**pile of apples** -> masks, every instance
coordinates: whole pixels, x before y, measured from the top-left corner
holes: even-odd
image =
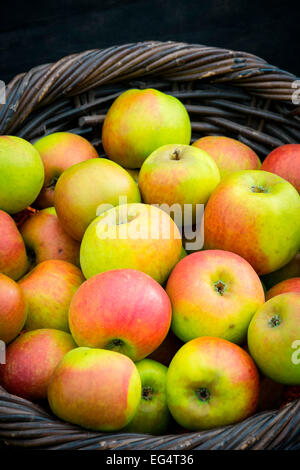
[[[36,402],[48,402],[53,413],[61,419],[94,430],[161,434],[177,427],[182,430],[200,430],[231,424],[245,419],[261,407],[261,399],[273,405],[284,384],[300,386],[300,144],[288,144],[273,150],[263,163],[252,149],[237,140],[222,136],[206,136],[191,144],[191,122],[184,105],[176,98],[153,89],[131,89],[120,95],[108,110],[102,129],[102,144],[107,158],[99,158],[97,151],[85,138],[66,131],[45,136],[33,144],[14,136],[0,136],[0,340],[6,344],[6,360],[0,366],[0,384],[9,392]],[[204,234],[204,247],[187,253],[183,237],[187,213],[193,227],[198,205],[204,205],[204,224],[198,227]],[[34,208],[22,224],[15,225],[16,215],[30,206]],[[175,205],[183,210],[179,224],[167,209]]]

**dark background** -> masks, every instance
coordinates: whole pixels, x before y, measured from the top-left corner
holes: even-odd
[[[159,40],[176,40],[247,51],[259,55],[271,63],[300,76],[299,10],[294,2],[254,0],[250,1],[234,0],[62,0],[25,0],[21,1],[5,0],[0,7],[0,78],[6,82],[18,73],[26,71],[36,65],[52,62],[70,53],[113,45],[150,39]]]

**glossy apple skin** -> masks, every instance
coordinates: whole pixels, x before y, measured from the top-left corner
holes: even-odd
[[[54,192],[56,183],[60,175],[68,168],[73,165],[89,159],[98,157],[97,151],[89,141],[81,136],[67,132],[57,132],[43,137],[34,143],[34,147],[39,153],[43,163],[45,172],[45,177],[44,184],[38,197],[35,203],[35,207],[42,208],[52,207],[54,204]]]
[[[56,329],[69,332],[68,317],[69,307],[73,296],[84,280],[84,278],[79,268],[70,263],[60,260],[48,260],[39,264],[23,278],[18,282],[25,295],[28,307],[28,314],[25,326],[25,330],[33,330],[43,328],[47,328]]]
[[[167,401],[169,409],[175,420],[186,429],[197,431],[232,424],[243,420],[254,413],[257,406],[259,394],[259,375],[256,367],[251,357],[240,347],[223,339],[212,337],[201,337],[186,343],[176,354],[169,367],[167,375]],[[207,397],[200,398],[199,393],[201,391],[208,391]]]
[[[166,280],[171,270],[180,259],[182,251],[182,243],[179,230],[168,214],[156,207],[144,204],[129,204],[119,206],[103,213],[91,223],[85,233],[81,244],[80,255],[80,262],[83,273],[88,278],[105,271],[116,269],[134,269],[144,272],[161,284]]]
[[[132,420],[123,430],[124,432],[160,435],[166,432],[171,421],[171,416],[167,406],[166,395],[166,389],[167,367],[157,362],[150,359],[144,359],[135,364],[140,375],[142,387],[141,398],[140,404]]]
[[[38,152],[31,144],[22,138],[11,136],[0,136],[0,209],[12,214],[19,212],[27,208],[37,197],[42,187],[44,180],[44,169],[42,161]]]
[[[171,207],[174,204],[179,204],[184,212],[184,205],[188,204],[192,205],[192,214],[195,221],[196,209],[196,204],[205,204],[213,191],[220,181],[220,174],[217,166],[213,160],[207,153],[196,148],[188,145],[169,144],[158,148],[145,160],[140,170],[138,182],[143,201],[148,204],[166,204]]]
[[[246,338],[248,325],[257,308],[263,304],[265,299],[262,285],[258,276],[248,262],[236,254],[220,250],[209,250],[194,253],[184,258],[176,265],[169,278],[166,289],[172,303],[172,331],[183,341],[188,341],[201,336],[209,336],[220,337],[241,345]],[[217,286],[220,282],[225,291],[220,293]]]
[[[56,185],[54,198],[56,211],[59,219],[65,231],[76,240],[81,241],[84,233],[89,224],[103,211],[107,209],[120,204],[120,197],[127,198],[127,203],[135,203],[141,200],[139,191],[136,183],[127,171],[112,161],[102,158],[96,158],[74,165],[66,170],[60,177]],[[107,205],[104,209],[101,205]]]
[[[53,413],[62,419],[89,429],[101,431],[116,431],[126,426],[133,417],[139,405],[141,396],[141,380],[135,364],[128,357],[113,351],[81,347],[72,351],[65,356],[56,369],[51,379],[48,389],[48,400]]]
[[[128,269],[119,269],[105,272],[97,275],[84,282],[72,299],[69,312],[69,322],[70,330],[74,339],[79,346],[92,347],[115,350],[128,356],[135,361],[143,359],[158,347],[167,335],[171,321],[171,303],[163,288],[149,276],[139,271]]]
[[[239,141],[225,136],[204,136],[192,144],[194,146],[208,153],[218,166],[221,175],[221,179],[237,171],[244,170],[258,170],[261,166],[261,162],[258,156],[250,147]]]
[[[255,314],[250,323],[248,331],[248,345],[250,353],[257,365],[264,375],[277,382],[288,385],[300,385],[300,369],[298,361],[300,353],[296,354],[299,349],[300,329],[300,293],[291,292],[275,296],[267,301]]]
[[[19,334],[23,327],[27,316],[27,308],[24,294],[18,284],[10,278],[0,273],[0,339],[6,343],[11,342]]]
[[[163,145],[172,143],[183,144],[189,144],[191,137],[191,126],[188,114],[183,104],[176,98],[154,89],[130,89],[120,95],[114,102],[108,112],[102,128],[102,142],[106,155],[112,160],[129,169],[140,168],[144,160],[155,150]]]
[[[286,144],[275,149],[266,157],[263,163],[261,168],[262,170],[274,173],[280,176],[291,183],[297,190],[300,194],[300,144]]]
[[[70,334],[58,330],[50,329],[38,329],[38,330],[27,332],[21,335],[10,344],[6,351],[6,364],[0,366],[0,383],[8,392],[30,400],[39,400],[47,397],[47,389],[50,379],[56,366],[66,353],[76,346]]]
[[[182,347],[184,343],[173,333],[170,328],[166,337],[159,347],[152,352],[147,358],[151,359],[160,363],[168,367],[171,361],[178,350]]]
[[[0,272],[15,280],[17,280],[25,274],[29,266],[24,242],[20,233],[13,219],[4,211],[0,210]]]
[[[266,296],[266,301],[278,295],[290,292],[298,292],[300,295],[300,277],[296,278],[293,278],[285,280],[272,287],[267,293]]]
[[[204,248],[209,249],[220,249],[237,253],[248,261],[254,268],[259,275],[266,274],[276,270],[288,263],[296,254],[299,250],[300,242],[300,196],[292,185],[277,175],[263,171],[250,170],[235,173],[222,181],[213,193],[208,202],[204,214]]]
[[[20,228],[20,231],[27,249],[27,253],[31,255],[30,258],[31,263],[30,268],[31,269],[41,262],[48,260],[53,260],[57,259],[66,261],[79,266],[79,259],[80,243],[72,238],[63,228],[57,216],[54,208],[48,208],[35,213],[28,218]]]
[[[288,263],[280,269],[264,276],[261,278],[265,286],[269,289],[284,280],[296,277],[300,277],[300,253],[297,253],[295,257]]]

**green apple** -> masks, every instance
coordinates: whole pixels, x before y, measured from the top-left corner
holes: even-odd
[[[140,194],[136,183],[126,170],[114,162],[103,158],[93,158],[83,162],[75,164],[62,173],[56,184],[54,196],[55,208],[59,219],[65,231],[76,240],[81,241],[84,233],[90,223],[97,215],[111,207],[121,204],[120,197],[127,201],[124,202],[130,203],[141,202]]]
[[[37,150],[28,142],[22,138],[11,136],[0,136],[0,209],[12,214],[16,213],[23,210],[35,201],[43,185],[44,179],[44,167],[40,156]]]
[[[121,431],[128,432],[139,433],[160,434],[165,433],[171,420],[171,416],[167,406],[166,397],[166,387],[167,367],[151,359],[143,359],[135,364],[140,375],[142,387],[140,404],[131,422]]]
[[[300,385],[300,293],[291,292],[278,295],[270,299],[261,307],[257,311],[250,323],[248,331],[248,346],[251,355],[264,375],[277,382],[288,385]]]
[[[217,166],[213,159],[205,152],[195,147],[187,145],[169,144],[161,147],[154,151],[144,162],[139,173],[138,184],[144,202],[148,204],[164,204],[170,207],[177,203],[180,207],[182,216],[179,221],[184,223],[184,225],[190,225],[195,224],[197,204],[206,204],[212,192],[218,184],[220,180],[220,174]]]
[[[159,283],[165,282],[170,272],[181,257],[182,251],[181,235],[175,223],[167,213],[156,207],[145,204],[124,204],[104,212],[91,223],[85,233],[81,244],[80,255],[80,262],[83,273],[87,278],[108,270],[129,268],[141,271],[149,275]]]
[[[221,181],[208,201],[204,214],[204,248],[209,249],[220,249],[237,253],[249,262],[259,275],[266,274],[279,269],[290,261],[300,249],[300,197],[297,191],[289,182],[274,174],[263,171],[247,170],[234,173]]]
[[[170,364],[167,375],[167,403],[170,411],[176,421],[184,428],[195,431],[232,424],[241,421],[254,413],[257,406],[259,395],[259,376],[256,366],[248,353],[238,346],[226,340],[213,337],[201,337],[186,343],[176,354]]]
[[[107,156],[124,167],[130,169],[140,168],[143,162],[154,150],[163,145],[172,143],[181,144],[189,144],[191,136],[191,126],[189,116],[183,104],[176,98],[154,89],[130,89],[120,95],[114,102],[108,112],[103,125],[102,134],[102,143]]]

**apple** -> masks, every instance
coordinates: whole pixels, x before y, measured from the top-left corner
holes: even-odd
[[[175,204],[180,205],[182,217],[177,218],[180,224],[189,225],[195,224],[197,204],[206,204],[212,192],[218,184],[220,180],[220,174],[217,166],[211,157],[205,152],[195,147],[187,145],[169,144],[158,148],[144,161],[139,174],[138,183],[143,201],[148,204],[166,204],[169,208]]]
[[[28,142],[22,138],[11,136],[0,136],[0,209],[12,214],[22,211],[34,201],[38,195],[42,187],[44,180],[44,167],[40,156],[37,150]]]
[[[266,275],[261,278],[263,282],[266,286],[269,289],[282,281],[295,277],[300,277],[300,253],[297,253],[295,257],[288,263],[278,270]]]
[[[25,296],[28,307],[28,314],[25,326],[25,330],[33,330],[43,328],[48,328],[61,330],[69,332],[68,317],[69,307],[73,296],[84,280],[84,278],[79,268],[70,263],[60,260],[48,260],[39,264],[18,282]]]
[[[102,158],[94,158],[74,165],[66,170],[59,178],[56,184],[54,198],[55,208],[59,219],[65,231],[76,240],[81,241],[84,233],[91,221],[98,215],[109,208],[120,204],[120,197],[127,200],[124,202],[131,203],[140,202],[140,194],[136,183],[127,171],[112,161]]]
[[[6,351],[6,364],[0,366],[0,383],[10,393],[32,400],[39,400],[47,397],[47,389],[50,379],[56,366],[66,353],[76,346],[70,334],[60,331],[52,329],[38,329],[38,330],[27,332],[21,335],[10,344]]]
[[[24,242],[13,219],[4,211],[0,210],[0,272],[15,280],[17,280],[25,274],[29,266]]]
[[[58,259],[66,261],[79,266],[79,257],[80,243],[69,236],[62,226],[57,216],[54,208],[48,208],[32,214],[20,227],[20,231],[25,243],[27,254],[31,263],[30,269],[44,261],[54,259]]]
[[[199,139],[192,144],[194,146],[208,153],[217,165],[220,171],[221,179],[237,171],[244,170],[258,170],[261,166],[261,162],[258,156],[250,147],[235,139],[224,136],[206,136]]]
[[[45,178],[43,187],[35,203],[35,207],[42,208],[52,207],[54,204],[54,192],[57,180],[64,171],[73,165],[89,159],[98,157],[98,153],[91,143],[86,139],[79,135],[67,132],[58,132],[43,137],[34,143],[34,148],[38,151],[43,162],[45,173]]]
[[[250,323],[248,331],[248,345],[250,353],[257,365],[264,375],[277,382],[288,385],[300,385],[300,362],[299,358],[300,352],[300,293],[291,292],[275,296],[267,301],[263,306],[259,308]]]
[[[182,245],[180,233],[176,225],[167,213],[156,207],[144,204],[128,204],[113,208],[103,213],[91,223],[85,233],[81,244],[80,255],[81,268],[87,279],[99,273],[113,269],[128,268],[139,270],[149,275],[161,284],[166,280],[171,270],[180,259],[182,252]]]
[[[142,388],[140,404],[132,420],[123,430],[123,432],[138,433],[144,433],[157,435],[165,433],[169,426],[171,421],[171,416],[167,406],[166,395],[166,389],[167,367],[157,362],[150,359],[143,359],[135,364],[140,375]]]
[[[186,429],[197,431],[236,423],[243,420],[255,412],[259,396],[259,375],[256,367],[251,357],[240,347],[224,339],[212,337],[201,337],[188,342],[177,352],[169,367],[167,375],[167,403],[170,411],[176,421]]]
[[[296,254],[299,250],[300,244],[300,196],[291,184],[277,175],[263,171],[248,170],[235,173],[221,181],[208,201],[204,214],[204,248],[209,249],[220,249],[237,253],[248,261],[254,268],[259,275],[266,274],[276,270],[288,263]]]
[[[163,145],[172,143],[181,144],[189,144],[191,137],[191,126],[189,116],[184,106],[177,98],[154,89],[130,89],[123,93],[114,101],[107,114],[102,129],[102,142],[106,155],[112,160],[126,168],[131,169],[140,168],[144,160],[155,150]]]
[[[265,159],[263,163],[261,168],[262,170],[274,173],[280,176],[291,183],[297,190],[300,194],[300,144],[287,144],[279,147],[273,150]]]
[[[170,328],[167,335],[163,341],[158,348],[153,351],[148,357],[148,358],[158,362],[168,367],[170,363],[177,351],[181,348],[184,343],[173,333]]]
[[[170,298],[172,306],[172,331],[184,342],[203,336],[210,336],[219,337],[241,345],[246,338],[248,326],[252,317],[256,311],[265,301],[264,292],[259,277],[248,262],[234,253],[218,250],[209,250],[194,253],[182,259],[174,268],[168,280],[166,291]]]
[[[0,340],[8,343],[15,339],[22,329],[26,320],[27,312],[25,297],[22,290],[16,282],[10,278],[0,273]]]
[[[296,278],[291,278],[283,281],[279,283],[274,286],[267,292],[266,296],[266,300],[268,300],[278,295],[290,292],[298,292],[300,295],[300,277]]]
[[[81,347],[67,353],[58,365],[53,374],[48,389],[48,400],[53,413],[62,419],[89,429],[100,431],[116,431],[127,425],[136,413],[141,397],[141,380],[135,364],[127,357],[117,352],[104,350]]]
[[[69,311],[69,324],[71,333],[78,346],[93,347],[113,350],[125,354],[135,361],[143,359],[158,347],[167,335],[171,321],[171,306],[169,298],[163,288],[149,276],[142,272],[130,269],[119,269],[105,272],[97,275],[84,282],[73,297]]]

